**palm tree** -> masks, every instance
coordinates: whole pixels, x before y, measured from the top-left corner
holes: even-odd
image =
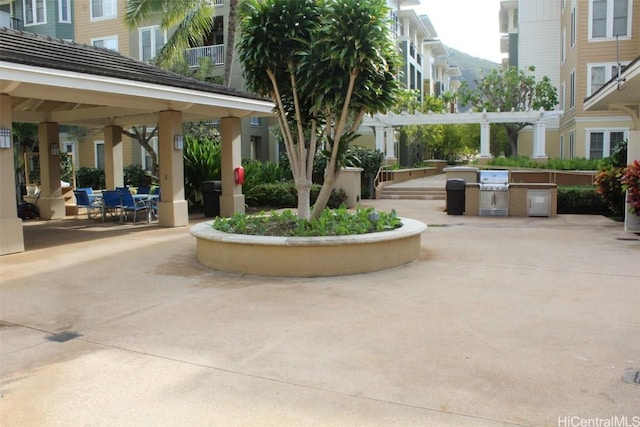
[[[133,29],[155,16],[160,17],[160,28],[164,30],[175,29],[165,45],[158,54],[156,58],[157,65],[167,68],[182,59],[185,51],[194,45],[201,42],[213,26],[215,15],[215,5],[213,0],[128,0],[124,20]]]

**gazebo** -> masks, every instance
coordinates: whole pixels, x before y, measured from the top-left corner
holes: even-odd
[[[221,214],[226,217],[237,211],[244,211],[244,198],[241,187],[233,182],[234,168],[241,166],[241,118],[252,116],[271,116],[273,107],[272,102],[244,92],[184,77],[124,56],[116,52],[34,34],[2,28],[0,32],[0,255],[24,251],[22,224],[16,213],[15,172],[11,130],[13,122],[37,123],[41,164],[41,191],[39,206],[42,220],[64,218],[65,210],[61,189],[59,165],[59,124],[103,128],[105,143],[105,171],[107,187],[123,186],[122,127],[158,123],[159,174],[163,200],[159,203],[159,226],[176,227],[188,225],[188,213],[184,190],[183,157],[181,139],[183,122],[219,119],[222,144],[222,178]]]

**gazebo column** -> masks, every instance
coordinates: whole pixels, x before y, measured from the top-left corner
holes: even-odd
[[[385,129],[386,143],[386,147],[385,151],[386,153],[385,160],[387,164],[396,163],[397,159],[395,152],[395,133],[393,127],[387,127]]]
[[[175,227],[188,225],[189,221],[188,214],[188,205],[185,199],[183,151],[174,145],[175,136],[182,136],[182,113],[178,111],[163,111],[159,113],[158,134],[159,139],[158,144],[159,174],[161,193],[161,199],[158,203],[158,209],[159,225],[166,227]]]
[[[490,150],[490,122],[486,120],[481,121],[480,144],[480,163],[485,162],[492,157]]]
[[[383,152],[385,151],[385,131],[383,126],[375,126],[374,128],[375,140],[375,148],[380,151]]]
[[[113,189],[124,186],[123,157],[123,148],[121,143],[122,139],[122,128],[118,126],[106,126],[104,129],[104,134],[105,144],[104,148],[105,152],[105,171],[106,189]]]
[[[540,119],[534,124],[533,141],[533,149],[532,158],[537,161],[544,162],[549,158],[546,155],[546,128],[544,120]]]
[[[627,155],[627,164],[631,164],[635,160],[640,160],[640,120],[637,115],[631,117],[634,119],[635,129],[629,130],[628,134]],[[625,215],[625,219],[624,223],[625,231],[639,233],[640,231],[640,215],[635,215],[628,210],[629,206],[626,204]]]
[[[9,130],[10,147],[6,148],[0,148],[0,255],[2,255],[24,251],[24,241],[22,221],[16,214],[16,189],[13,140],[12,135],[12,120],[11,97],[8,95],[0,94],[0,128]]]
[[[236,212],[245,213],[245,198],[242,192],[242,186],[235,183],[234,169],[241,166],[241,120],[236,117],[226,117],[221,119],[221,162],[222,194],[220,198],[220,215],[223,217],[230,217]]]
[[[66,217],[65,204],[61,190],[59,130],[59,123],[49,122],[41,122],[38,127],[41,192],[37,203],[41,219],[60,219]]]

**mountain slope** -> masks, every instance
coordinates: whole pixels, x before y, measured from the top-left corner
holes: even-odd
[[[449,47],[447,47],[449,54],[447,61],[450,65],[458,66],[462,74],[461,76],[454,78],[461,81],[466,81],[471,88],[475,88],[476,84],[474,80],[479,80],[491,70],[499,67],[501,65],[488,60],[475,57],[465,53]]]

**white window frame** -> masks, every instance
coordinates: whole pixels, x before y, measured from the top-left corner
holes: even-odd
[[[71,0],[58,0],[58,22],[63,23],[71,23],[72,21],[71,16],[72,12],[71,7]],[[67,13],[66,19],[63,15],[64,10],[62,5],[66,6],[66,15]]]
[[[623,133],[623,140],[628,140],[628,128],[586,128],[585,131],[585,157],[590,160],[591,142],[591,134],[596,133],[603,133],[603,141],[602,158],[610,157],[611,153],[610,138],[612,133]]]
[[[559,158],[562,159],[564,158],[564,146],[565,142],[564,139],[564,135],[560,135],[559,144]]]
[[[571,159],[575,157],[575,130],[574,132],[573,130],[569,132],[569,158]]]
[[[93,0],[88,0],[90,5],[90,22],[97,21],[106,20],[116,18],[118,14],[117,10],[118,6],[117,0],[102,0],[101,14],[100,16],[96,16],[94,12],[93,5]]]
[[[24,27],[36,25],[42,25],[47,23],[47,4],[46,0],[22,0],[23,13],[24,23]],[[43,21],[38,21],[38,14],[37,12],[38,8],[37,6],[40,1],[43,6]],[[27,15],[27,3],[31,4],[32,8],[31,14],[31,18],[32,22],[28,22]]]
[[[94,140],[94,164],[96,168],[100,169],[99,161],[98,156],[98,147],[101,146],[103,147],[103,155],[105,158],[103,161],[106,161],[106,152],[105,149],[106,149],[104,140]],[[103,165],[103,170],[106,165]]]
[[[615,34],[613,34],[613,27],[614,21],[613,17],[614,5],[615,0],[606,0],[607,4],[606,21],[606,33],[604,37],[593,37],[593,4],[594,0],[589,0],[588,32],[588,40],[591,42],[606,41],[615,40],[616,38]],[[633,0],[627,0],[627,34],[621,35],[618,38],[622,40],[627,40],[631,39],[632,25],[632,12]]]
[[[592,88],[592,72],[593,68],[600,68],[604,67],[605,71],[605,76],[603,84],[604,85],[612,79],[612,78],[618,74],[614,74],[614,68],[617,72],[618,63],[612,62],[605,63],[591,63],[587,64],[587,96],[591,96],[595,92]],[[628,65],[628,61],[623,62],[619,62],[621,67]]]
[[[147,152],[145,148],[140,144],[141,154],[141,165],[144,170],[149,172],[153,171],[153,164],[149,165],[147,163]],[[155,136],[149,140],[149,143],[153,148],[157,156],[159,151],[158,146],[158,136]],[[153,127],[147,130],[153,132]]]
[[[260,118],[255,116],[251,116],[250,119],[250,125],[255,126],[260,126]]]
[[[95,42],[101,41],[105,42],[110,40],[115,42],[116,49],[112,49],[108,47],[102,47],[104,48],[119,51],[119,43],[118,36],[116,35],[111,35],[113,36],[108,36],[96,38],[92,38],[91,41],[91,45],[95,47]]]
[[[566,28],[562,28],[561,55],[561,63],[564,64],[566,60],[566,49],[567,43],[566,32]]]
[[[576,36],[577,30],[577,25],[576,6],[574,2],[572,2],[571,11],[570,24],[571,28],[570,35],[570,44],[571,48],[575,47],[577,35]]]
[[[570,74],[569,100],[569,108],[571,109],[576,107],[576,73],[575,69],[573,69]]]
[[[139,59],[142,61],[150,61],[154,59],[157,55],[158,48],[157,47],[158,45],[156,37],[156,32],[161,28],[157,26],[140,27],[138,31],[139,51]],[[151,35],[151,50],[154,54],[149,58],[143,58],[143,32],[149,31]],[[163,47],[167,40],[167,31],[163,29],[164,42]]]
[[[565,108],[565,95],[566,89],[565,87],[566,85],[564,81],[561,83],[560,94],[560,110],[564,110]]]

